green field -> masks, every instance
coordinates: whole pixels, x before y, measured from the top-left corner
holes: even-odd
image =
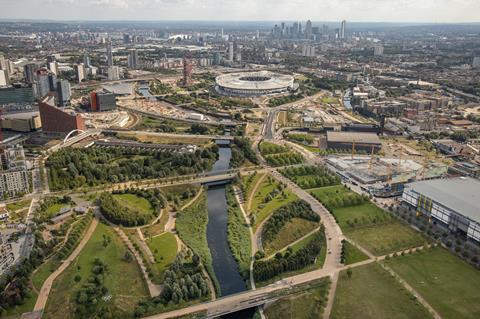
[[[320,225],[315,222],[310,221],[299,218],[294,218],[282,227],[277,235],[273,240],[268,242],[266,241],[263,242],[263,247],[266,255],[268,256],[282,249],[311,232]]]
[[[147,213],[153,213],[154,211],[152,206],[150,202],[146,199],[142,197],[132,194],[116,194],[112,196],[122,205],[134,211],[139,211]]]
[[[324,310],[328,297],[328,291],[330,283],[328,279],[322,279],[318,286],[314,288],[306,290],[303,292],[290,297],[282,298],[270,305],[265,310],[265,315],[267,319],[279,319],[283,318],[300,319],[320,318]]]
[[[350,238],[373,254],[379,256],[411,248],[420,246],[426,243],[428,241],[421,234],[408,226],[399,221],[386,224],[382,224],[374,226],[356,229],[356,230],[345,232],[346,236]]]
[[[372,253],[378,256],[403,250],[410,248],[419,246],[424,244],[426,240],[421,234],[372,203],[368,201],[361,204],[342,207],[330,207],[339,225],[342,229],[345,235]],[[331,203],[335,200],[342,198],[354,198],[358,196],[342,185],[337,185],[328,187],[312,189],[310,192],[313,196],[323,203]]]
[[[12,203],[10,203],[6,205],[7,210],[11,211],[15,211],[21,209],[27,208],[30,206],[31,200],[21,200],[23,201],[19,201]]]
[[[117,317],[132,317],[134,308],[138,301],[148,296],[148,292],[141,273],[134,259],[128,262],[123,259],[127,250],[123,243],[111,228],[102,223],[99,223],[92,237],[85,246],[80,254],[72,263],[54,282],[43,317],[52,319],[61,318],[76,318],[74,313],[76,293],[91,275],[91,271],[95,258],[99,258],[100,260],[108,265],[108,272],[104,279],[104,283],[112,297],[108,303],[100,299],[98,306],[105,306],[112,310]],[[106,248],[103,244],[103,235],[110,237],[111,241]],[[75,275],[79,275],[81,279],[77,283],[74,279]]]
[[[258,181],[266,175],[266,173],[258,173],[256,174],[252,175],[247,175],[242,177],[242,182],[244,189],[244,196],[245,202],[248,202],[248,200],[252,195],[253,190]]]
[[[363,261],[368,259],[368,256],[366,255],[360,250],[355,246],[347,241],[346,241],[344,245],[345,253],[345,265],[348,265]]]
[[[423,251],[393,258],[385,262],[403,279],[408,283],[444,318],[480,318],[480,293],[479,289],[480,285],[480,272],[476,269],[442,248],[438,247]]]
[[[51,218],[58,214],[63,207],[69,207],[69,205],[62,204],[58,203],[59,204],[54,204],[49,206],[42,214],[48,218]]]
[[[411,294],[386,271],[377,264],[370,264],[364,266],[353,268],[351,278],[348,277],[346,269],[340,273],[340,274],[331,315],[335,319],[342,318],[346,319],[383,318],[396,319],[394,318],[411,319],[417,318],[422,319],[432,317],[425,308],[413,298]]]
[[[167,270],[170,265],[174,260],[177,254],[177,242],[174,235],[170,232],[166,232],[159,236],[149,239],[146,241],[149,247],[155,258],[155,266],[157,269],[159,276],[162,276],[165,270]]]

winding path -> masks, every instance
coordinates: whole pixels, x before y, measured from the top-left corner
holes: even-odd
[[[80,253],[93,234],[98,224],[98,217],[94,217],[88,229],[78,245],[70,255],[64,261],[57,270],[56,270],[47,278],[43,284],[35,304],[33,311],[42,311],[45,307],[54,281],[75,259]]]

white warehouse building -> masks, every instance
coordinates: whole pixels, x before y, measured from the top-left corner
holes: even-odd
[[[438,179],[415,182],[406,185],[402,197],[402,202],[408,206],[414,208],[418,214],[425,215],[448,228],[450,231],[460,233],[473,240],[480,243],[480,181],[469,177],[460,177],[458,178]]]

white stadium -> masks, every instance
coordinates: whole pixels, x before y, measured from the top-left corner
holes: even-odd
[[[294,81],[294,77],[289,75],[274,73],[267,71],[260,71],[258,72],[243,72],[226,74],[216,77],[216,89],[218,93],[227,95],[248,96],[255,96],[273,94],[286,92],[295,88]]]

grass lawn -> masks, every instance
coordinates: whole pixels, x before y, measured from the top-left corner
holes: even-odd
[[[278,182],[272,178],[271,177],[269,182],[269,177],[267,176],[260,184],[255,194],[253,194],[251,209],[252,212],[257,210],[262,205],[264,200],[266,196],[278,186]]]
[[[242,182],[245,188],[245,195],[244,193],[245,202],[248,202],[248,199],[252,196],[252,192],[254,188],[258,181],[266,175],[266,173],[257,173],[252,179],[252,175],[247,175],[242,177]]]
[[[333,213],[345,235],[375,255],[379,256],[422,245],[427,241],[419,232],[414,230],[377,206],[370,202],[352,206],[333,208]],[[312,189],[310,193],[319,200],[324,202],[335,197],[340,197],[344,196],[348,193],[353,193],[342,185],[337,185],[328,187]]]
[[[21,315],[26,312],[31,312],[33,309],[35,305],[38,295],[35,291],[31,290],[29,294],[31,295],[25,299],[25,303],[8,310],[6,314],[6,318],[21,318]]]
[[[336,293],[332,310],[331,318],[352,318],[356,319],[371,318],[387,318],[392,319],[399,318],[412,319],[417,318],[422,319],[431,317],[427,310],[419,303],[413,299],[411,294],[386,271],[379,265],[375,263],[351,269],[353,277],[349,278],[346,270],[341,272],[337,286]]]
[[[150,202],[146,199],[133,194],[116,194],[112,196],[122,205],[134,211],[139,211],[144,212],[153,213],[153,208]]]
[[[403,279],[408,283],[444,318],[480,318],[480,293],[479,289],[480,285],[480,272],[476,269],[442,248],[436,247],[422,252],[410,254],[393,258],[385,262]]]
[[[27,208],[30,206],[31,200],[23,200],[21,201],[20,201],[12,203],[6,205],[7,210],[12,211],[14,211],[22,209]]]
[[[263,242],[263,247],[266,255],[268,256],[278,251],[304,236],[315,229],[319,225],[318,223],[299,218],[294,218],[282,227],[277,235],[273,240],[268,242],[266,241]]]
[[[421,234],[408,226],[398,221],[396,222],[361,228],[346,232],[345,235],[350,238],[373,254],[379,256],[411,248],[420,246],[426,243],[428,241]]]
[[[52,204],[54,205],[50,205],[43,213],[43,215],[47,216],[47,218],[51,218],[58,214],[61,208],[62,209],[64,207],[69,207],[69,205],[61,204]]]
[[[306,290],[300,294],[296,294],[290,297],[282,298],[270,305],[265,310],[265,315],[267,319],[276,319],[283,318],[300,319],[321,318],[325,306],[328,298],[328,291],[330,284],[329,279],[325,278],[320,280],[320,282],[318,286],[314,288]]]
[[[177,243],[174,235],[170,232],[166,232],[166,233],[148,240],[146,241],[150,249],[154,256],[156,261],[155,265],[160,276],[162,276],[164,271],[167,270],[170,265],[174,260],[177,254]]]
[[[51,259],[41,265],[35,273],[32,278],[32,282],[35,288],[36,288],[39,292],[44,282],[48,277],[52,273],[58,268],[58,263],[52,259]]]
[[[345,253],[345,265],[348,265],[363,261],[368,259],[368,256],[366,255],[360,250],[355,246],[347,241],[346,241],[344,245]]]
[[[118,238],[113,229],[103,223],[99,223],[93,235],[80,254],[72,263],[54,282],[46,307],[44,314],[44,318],[75,318],[74,311],[75,305],[74,300],[77,292],[90,276],[95,258],[98,258],[108,265],[108,271],[104,283],[112,297],[108,304],[101,300],[99,302],[100,305],[104,304],[115,308],[115,312],[116,316],[125,318],[133,316],[133,310],[138,301],[148,296],[148,292],[137,264],[134,260],[127,262],[123,260],[126,249],[122,241]],[[106,247],[103,246],[103,235],[111,237],[111,243]],[[80,282],[75,282],[74,278],[78,274],[81,278]]]
[[[287,189],[284,190],[287,195],[286,199],[280,195],[276,197],[271,201],[267,203],[264,207],[260,209],[255,212],[255,217],[254,230],[256,230],[259,225],[266,219],[276,210],[282,206],[294,201],[298,199],[296,195]]]

